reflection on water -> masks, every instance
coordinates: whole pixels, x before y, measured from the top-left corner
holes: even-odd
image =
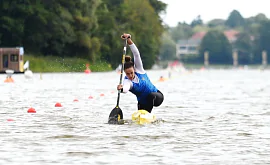
[[[157,87],[164,93],[165,97],[164,103],[153,111],[158,118],[162,118],[165,122],[143,126],[131,124],[119,125],[112,125],[106,124],[109,113],[116,105],[117,94],[115,89],[120,77],[114,72],[83,74],[85,73],[42,74],[42,81],[39,74],[35,74],[33,79],[25,79],[23,75],[12,75],[16,83],[0,83],[1,96],[0,103],[1,107],[0,116],[1,127],[0,132],[0,164],[107,164],[216,164],[269,164],[270,149],[270,112],[269,108],[270,86],[269,71],[247,70],[223,70],[195,71],[191,73],[172,73],[172,78],[165,81],[159,82],[160,75],[165,77],[169,74],[165,71],[149,71],[148,74]],[[120,106],[124,114],[124,118],[129,119],[136,108],[136,97],[129,93],[121,95]],[[32,114],[26,112],[31,107],[35,108],[38,113]],[[54,107],[56,102],[60,102],[64,107]],[[0,81],[4,80],[6,75],[0,75]],[[72,101],[78,98],[78,102]]]

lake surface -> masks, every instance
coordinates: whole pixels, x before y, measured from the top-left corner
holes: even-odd
[[[148,71],[148,75],[155,84],[163,93],[165,97],[163,104],[152,111],[156,116],[163,119],[163,123],[141,126],[132,124],[120,125],[112,125],[106,124],[110,111],[115,107],[117,98],[116,87],[119,82],[119,74],[112,72],[86,74],[82,73],[64,73],[44,74],[34,73],[33,79],[27,79],[22,75],[13,75],[14,83],[4,83],[5,75],[0,75],[0,89],[1,93],[0,106],[0,164],[10,165],[27,164],[33,165],[62,164],[78,165],[89,164],[145,164],[176,165],[180,164],[193,165],[203,164],[212,165],[260,164],[264,165],[270,163],[270,71],[250,70],[211,70],[187,72],[183,73],[177,72],[172,72],[172,78],[162,82],[157,81],[160,76],[168,77],[168,73],[165,69],[157,71]],[[130,93],[126,94],[121,94],[120,107],[123,111],[125,119],[130,119],[132,114],[136,109],[136,97]],[[30,107],[36,108],[36,113],[26,113]],[[56,102],[61,103],[63,107],[55,107]],[[78,98],[78,102],[73,101]]]

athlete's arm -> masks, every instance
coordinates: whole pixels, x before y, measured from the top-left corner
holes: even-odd
[[[123,39],[128,38],[127,41],[128,44],[133,54],[134,58],[135,71],[138,73],[143,74],[145,74],[145,69],[144,71],[143,64],[141,58],[140,53],[138,49],[131,39],[131,35],[129,34],[123,34]]]
[[[124,79],[123,84],[124,85],[121,84],[117,86],[117,90],[121,90],[121,92],[126,93],[132,88],[132,82],[128,79]]]
[[[129,46],[133,54],[134,60],[134,65],[136,70],[135,71],[141,74],[145,74],[145,69],[144,71],[143,64],[141,58],[140,53],[138,49],[134,43],[130,45]],[[130,38],[129,40],[131,40]]]

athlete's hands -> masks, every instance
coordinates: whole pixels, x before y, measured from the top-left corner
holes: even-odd
[[[121,35],[121,37],[123,40],[126,39],[131,38],[131,35],[129,34],[123,33],[125,34]]]
[[[119,90],[123,89],[123,85],[121,84],[120,83],[117,87],[117,90]]]
[[[131,35],[129,34],[123,33],[125,34],[121,35],[121,39],[125,40],[126,39],[127,39],[127,43],[130,45],[134,44],[133,43],[133,41],[131,39]]]

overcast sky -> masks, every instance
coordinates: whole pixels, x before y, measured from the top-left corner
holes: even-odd
[[[219,18],[223,19],[227,19],[231,11],[235,9],[239,11],[244,18],[257,15],[259,13],[263,13],[270,19],[270,0],[159,0],[168,4],[167,9],[167,14],[161,16],[166,24],[170,26],[176,26],[178,22],[182,22],[191,23],[191,21],[199,15],[201,15],[201,19],[205,22],[207,22],[213,19]]]

